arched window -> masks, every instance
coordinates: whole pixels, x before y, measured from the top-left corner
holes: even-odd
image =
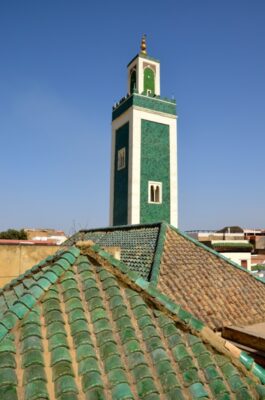
[[[131,95],[136,88],[136,69],[134,69],[131,71],[130,80],[130,93]]]
[[[148,202],[151,203],[161,204],[162,202],[162,184],[161,182],[157,182],[149,181],[148,184]]]
[[[149,67],[146,67],[144,70],[144,91],[148,93],[154,94],[155,92],[155,74],[153,70]]]

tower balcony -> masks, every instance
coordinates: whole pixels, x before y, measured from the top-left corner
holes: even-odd
[[[176,100],[167,98],[168,97],[163,97],[144,92],[140,94],[137,90],[134,90],[132,94],[128,94],[119,100],[112,108],[112,120],[116,119],[128,109],[132,106],[149,109],[149,110],[161,112],[167,114],[176,115]]]

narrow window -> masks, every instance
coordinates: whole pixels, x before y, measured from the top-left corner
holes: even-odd
[[[161,204],[162,202],[162,184],[161,182],[157,182],[149,181],[148,184],[148,202],[151,203]]]
[[[126,165],[126,156],[125,147],[119,150],[118,151],[117,169],[118,170],[124,169]]]

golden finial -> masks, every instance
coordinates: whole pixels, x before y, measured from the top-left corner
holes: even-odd
[[[140,46],[141,52],[141,53],[146,55],[147,54],[146,47],[147,49],[146,42],[146,35],[145,33],[142,37],[141,44],[141,48]]]

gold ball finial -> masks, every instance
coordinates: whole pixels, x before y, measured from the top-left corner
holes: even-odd
[[[142,55],[143,54],[147,54],[146,47],[147,49],[146,42],[146,35],[145,33],[142,37],[141,43],[141,47],[140,47]]]

